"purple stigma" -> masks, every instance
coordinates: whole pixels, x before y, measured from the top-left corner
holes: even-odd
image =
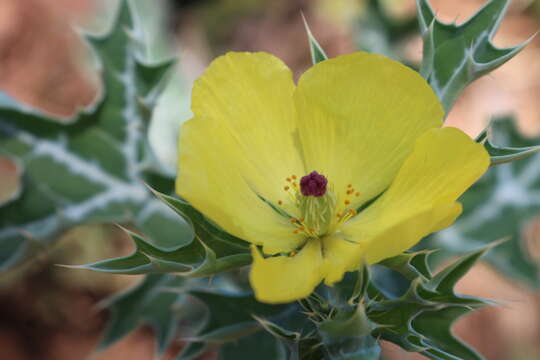
[[[321,197],[326,193],[328,180],[327,182],[326,177],[314,171],[309,174],[301,178],[300,183],[300,187],[302,195],[307,196]]]

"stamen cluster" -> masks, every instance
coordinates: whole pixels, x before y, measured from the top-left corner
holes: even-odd
[[[360,192],[357,192],[349,183],[345,192],[344,206],[337,205],[337,198],[333,190],[329,185],[325,176],[314,171],[309,174],[301,178],[299,183],[295,180],[299,179],[294,175],[286,178],[287,185],[283,186],[291,201],[292,205],[298,209],[301,216],[291,218],[291,223],[295,228],[292,233],[298,234],[303,233],[306,237],[315,238],[320,238],[336,230],[336,228],[357,214],[357,210],[349,208],[352,198],[360,196]],[[284,201],[279,200],[277,205],[282,206]]]

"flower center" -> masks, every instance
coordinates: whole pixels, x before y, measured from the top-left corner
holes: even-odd
[[[297,234],[302,233],[308,237],[320,238],[336,230],[336,228],[355,215],[357,210],[348,207],[352,204],[349,198],[361,195],[353,189],[351,184],[347,186],[345,198],[342,204],[337,204],[337,197],[325,176],[315,171],[314,171],[300,179],[298,184],[296,175],[286,178],[288,184],[283,188],[288,194],[291,200],[292,205],[298,210],[296,213],[300,213],[300,217],[291,219],[291,223],[296,228],[292,231]],[[285,205],[281,200],[277,202],[279,206]]]

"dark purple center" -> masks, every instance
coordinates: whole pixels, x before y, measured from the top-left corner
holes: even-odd
[[[314,171],[309,174],[301,178],[300,183],[300,187],[302,195],[307,196],[311,196],[318,197],[322,196],[326,193],[328,180],[324,176]]]

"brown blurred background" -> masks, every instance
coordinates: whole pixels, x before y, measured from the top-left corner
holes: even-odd
[[[96,307],[99,300],[136,282],[139,278],[68,270],[56,267],[54,263],[83,263],[130,252],[129,244],[120,233],[108,226],[93,225],[72,230],[52,249],[34,262],[0,277],[0,360],[70,360],[77,359],[120,360],[146,360],[154,357],[151,329],[142,328],[100,354],[92,354],[108,315]],[[357,50],[357,41],[364,35],[352,26],[362,12],[363,2],[351,0],[185,0],[169,2],[172,10],[165,26],[178,42],[184,79],[189,82],[197,77],[213,57],[228,50],[259,50],[271,52],[284,60],[298,75],[311,64],[304,30],[299,13],[304,12],[315,35],[331,57]],[[109,18],[113,7],[105,0],[0,0],[0,88],[16,98],[55,114],[67,115],[92,102],[96,94],[97,76],[88,70],[87,51],[73,27],[99,27],[100,19]],[[459,336],[475,347],[489,360],[540,360],[540,295],[498,275],[490,267],[480,264],[459,285],[460,292],[501,300],[501,305],[480,311],[459,321],[456,329]],[[530,134],[540,134],[540,56],[540,39],[536,39],[522,53],[498,70],[469,87],[450,115],[448,124],[460,127],[472,135],[476,135],[491,116],[511,112],[517,114],[522,130]],[[515,0],[494,42],[499,46],[514,45],[525,40],[539,29],[540,7],[530,0]],[[484,0],[430,0],[442,20],[462,22],[483,4]],[[402,56],[413,64],[421,59],[421,43],[418,36],[412,36],[398,46]],[[388,0],[389,11],[397,20],[414,15],[414,0]],[[384,353],[391,359],[416,359],[422,357],[404,352],[386,343]],[[166,359],[172,359],[182,345],[176,344]]]

